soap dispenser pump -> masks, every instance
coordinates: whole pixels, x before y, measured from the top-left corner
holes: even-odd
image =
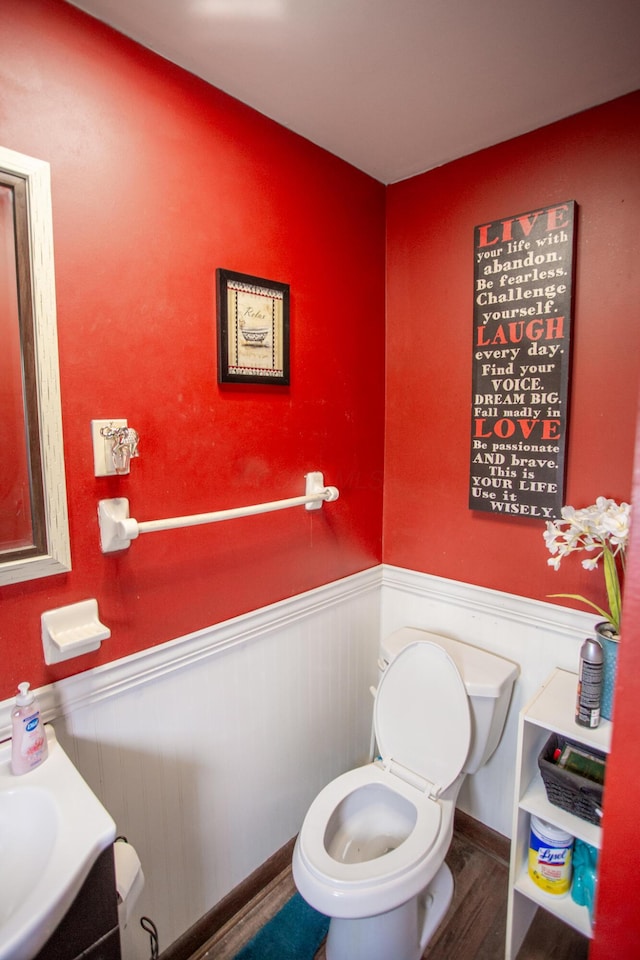
[[[41,764],[46,758],[48,754],[47,736],[41,720],[39,707],[34,694],[29,688],[31,684],[23,682],[18,685],[18,692],[11,715],[12,723],[12,743],[11,768],[14,775],[20,775],[28,772]]]

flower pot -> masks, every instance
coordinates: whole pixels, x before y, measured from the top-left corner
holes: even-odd
[[[601,697],[601,717],[611,720],[613,715],[613,708],[614,692],[616,679],[618,650],[620,637],[609,622],[604,621],[597,624],[595,628],[596,635],[603,647],[603,677]]]

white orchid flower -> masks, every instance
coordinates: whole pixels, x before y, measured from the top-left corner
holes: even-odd
[[[559,570],[562,559],[574,552],[581,551],[594,555],[582,559],[582,567],[587,570],[596,570],[601,559],[604,564],[605,584],[610,611],[604,610],[586,598],[571,594],[556,594],[552,596],[577,599],[593,608],[614,626],[619,634],[621,613],[621,575],[624,571],[625,554],[629,536],[631,516],[631,505],[624,502],[619,504],[611,498],[598,497],[595,504],[578,510],[569,505],[562,506],[560,519],[547,522],[543,535],[546,546],[552,556],[546,561],[555,571]]]

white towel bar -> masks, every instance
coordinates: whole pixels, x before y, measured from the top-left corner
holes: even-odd
[[[125,497],[98,501],[98,518],[102,553],[114,552],[129,548],[131,540],[144,533],[217,522],[305,505],[306,510],[316,510],[322,507],[323,502],[331,502],[338,499],[340,493],[336,487],[324,485],[323,473],[315,471],[306,474],[306,488],[305,495],[292,498],[201,514],[140,522],[129,516],[129,502]]]

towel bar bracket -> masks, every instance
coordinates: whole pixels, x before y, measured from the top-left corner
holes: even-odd
[[[317,498],[305,503],[305,509],[308,511],[321,509],[323,502],[332,502],[338,499],[339,495],[337,487],[325,486],[323,473],[318,471],[312,471],[305,475],[306,484],[305,495],[308,499],[312,497]]]

